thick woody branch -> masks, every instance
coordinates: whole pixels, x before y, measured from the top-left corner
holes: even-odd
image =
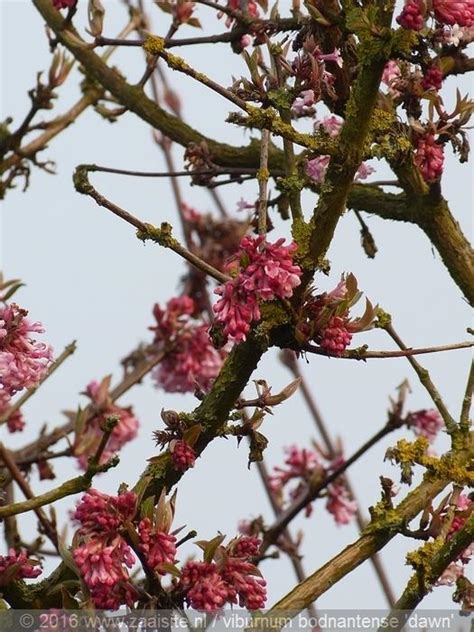
[[[356,172],[363,159],[365,141],[369,134],[372,115],[377,102],[382,74],[387,58],[387,53],[382,46],[379,51],[374,52],[362,68],[354,87],[346,109],[346,118],[340,134],[337,152],[331,159],[325,180],[324,189],[320,196],[310,224],[309,253],[313,261],[313,265],[317,266],[326,253],[332,240],[338,222],[346,207],[349,193],[352,187]],[[390,27],[394,8],[394,2],[387,2],[379,4],[379,25],[387,28],[383,37],[391,37]],[[375,41],[371,43],[377,45]]]

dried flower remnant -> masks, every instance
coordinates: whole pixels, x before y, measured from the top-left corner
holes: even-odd
[[[112,431],[109,439],[101,455],[100,464],[105,463],[116,454],[129,442],[137,436],[139,423],[131,408],[120,407],[113,403],[109,395],[110,381],[110,375],[100,382],[92,381],[87,387],[85,393],[90,399],[97,412],[86,419],[84,424],[79,423],[77,428],[73,451],[81,468],[86,470],[89,457],[93,456],[98,447],[104,432],[104,425],[109,418],[115,417],[117,422]]]

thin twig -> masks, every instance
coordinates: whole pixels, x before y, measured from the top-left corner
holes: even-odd
[[[267,550],[269,546],[275,542],[283,531],[298,514],[307,507],[307,505],[319,497],[320,493],[328,487],[333,482],[344,474],[348,468],[356,462],[383,438],[398,428],[400,426],[389,421],[385,426],[378,431],[346,460],[322,481],[313,485],[309,484],[305,491],[285,510],[280,513],[276,521],[267,531],[261,549],[262,554]]]
[[[325,448],[331,458],[336,457],[337,449],[330,435],[323,417],[309,388],[306,380],[299,368],[296,356],[293,352],[288,350],[281,353],[279,358],[290,370],[295,378],[300,379],[300,384],[299,389],[311,414],[317,428],[320,434]],[[388,603],[391,608],[395,602],[395,596],[391,585],[378,553],[375,553],[370,559]],[[357,499],[348,475],[343,477],[351,498],[357,502],[356,517],[357,523],[361,531],[366,527],[366,520],[360,508],[360,504]]]
[[[117,422],[117,417],[109,417],[106,422],[106,426],[95,454],[90,458],[86,472],[82,475],[69,480],[52,490],[37,496],[33,492],[12,457],[11,453],[0,443],[0,456],[28,500],[0,507],[0,519],[11,516],[34,510],[52,543],[58,548],[58,543],[56,531],[40,508],[66,497],[89,489],[93,478],[98,472],[104,472],[118,464],[118,458],[113,458],[101,466],[100,459]]]
[[[50,366],[46,374],[37,386],[26,391],[25,393],[0,415],[0,425],[7,422],[9,418],[25,404],[34,394],[40,387],[64,362],[68,358],[76,351],[76,341],[74,341],[66,346],[64,350],[61,354]]]
[[[123,209],[100,194],[90,183],[88,173],[91,170],[89,165],[79,165],[76,169],[74,175],[74,181],[76,190],[81,193],[92,197],[98,205],[106,208],[119,217],[139,230],[137,236],[142,240],[152,240],[164,247],[169,248],[196,267],[221,283],[227,282],[230,278],[203,260],[180,244],[171,234],[171,226],[165,223],[159,228],[144,222],[124,209]]]
[[[383,327],[394,341],[407,356],[408,361],[418,375],[420,381],[429,394],[445,423],[447,431],[450,435],[455,432],[457,425],[444,403],[440,394],[431,379],[427,370],[418,363],[412,356],[413,350],[408,349],[389,321],[384,327]],[[473,346],[472,342],[459,346],[454,346],[450,348],[464,348]],[[434,351],[430,349],[421,351],[430,353]],[[441,351],[448,350],[448,348],[437,348]]]
[[[0,518],[3,518],[15,515],[22,512],[14,510],[19,507],[26,507],[24,511],[33,510],[43,528],[45,533],[58,551],[58,538],[56,530],[54,526],[43,511],[39,508],[45,503],[36,504],[39,497],[36,497],[30,486],[15,461],[10,451],[0,442],[0,458],[23,493],[27,500],[23,502],[15,503],[4,506],[0,506]]]
[[[415,348],[402,347],[400,351],[369,351],[365,346],[358,349],[350,350],[338,354],[316,346],[307,344],[303,347],[303,351],[314,354],[334,358],[358,360],[396,358],[407,357],[412,365],[417,362],[410,358],[415,355],[428,354],[470,348],[474,346],[474,342],[469,341],[458,343],[454,343],[449,345],[445,345],[429,347]]]
[[[21,463],[26,459],[37,457],[39,451],[44,450],[53,445],[73,431],[75,427],[75,421],[73,420],[54,429],[48,434],[43,436],[31,443],[14,452],[15,459],[17,463]],[[165,352],[160,352],[138,365],[134,370],[127,374],[123,378],[110,392],[110,398],[112,402],[115,402],[121,397],[132,387],[143,379],[158,363],[162,361],[166,354]],[[97,413],[97,408],[92,405],[88,405],[83,412],[85,424]]]
[[[468,431],[470,426],[469,416],[472,402],[474,387],[474,361],[472,361],[465,393],[463,400],[462,405],[460,420],[460,428],[465,431]]]

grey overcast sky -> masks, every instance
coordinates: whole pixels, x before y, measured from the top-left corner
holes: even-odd
[[[147,126],[129,112],[112,125],[90,111],[51,144],[42,156],[57,162],[57,176],[34,170],[28,192],[10,191],[2,207],[0,264],[7,278],[20,277],[27,285],[15,298],[35,320],[42,320],[57,354],[74,338],[79,342],[76,354],[26,405],[27,428],[21,436],[7,436],[3,427],[0,438],[14,447],[32,439],[45,422],[49,427],[63,422],[62,411],[85,401],[79,394],[89,381],[110,374],[120,378],[119,361],[142,340],[149,340],[152,305],[176,295],[183,264],[174,254],[136,240],[133,229],[74,191],[71,178],[75,165],[86,162],[139,170],[161,170],[166,168]],[[354,272],[365,295],[393,315],[395,327],[410,346],[435,345],[465,340],[471,311],[425,236],[414,226],[366,217],[380,250],[373,262],[360,249],[358,224],[352,213],[344,215],[328,255],[332,263],[331,278],[317,278],[320,289],[333,288],[343,271]],[[314,357],[301,364],[333,436],[342,436],[348,455],[385,423],[388,398],[406,377],[411,382],[410,409],[431,407],[431,402],[404,359],[358,363]],[[247,470],[245,445],[223,440],[214,442],[180,484],[176,524],[196,529],[200,538],[212,538],[218,530],[233,537],[239,519],[263,514],[270,523],[272,516],[255,469]],[[19,123],[28,108],[27,90],[33,87],[37,71],[48,69],[49,53],[42,20],[27,0],[1,0],[1,121],[10,115]],[[160,409],[192,410],[194,403],[192,396],[169,395],[155,389],[149,380],[123,397],[123,404],[133,404],[141,423],[140,436],[122,451],[120,466],[95,481],[102,491],[114,493],[122,480],[133,485],[149,457],[157,453],[150,434],[160,426]],[[107,196],[145,220],[157,223],[165,219],[178,226],[170,185],[167,181],[96,175],[93,182]],[[229,104],[182,76],[172,75],[169,80],[181,96],[185,119],[211,137],[235,143],[244,143],[243,132],[225,123]],[[336,527],[320,502],[310,519],[298,518],[293,527],[304,530],[305,567],[313,571],[357,537],[357,526]],[[271,442],[265,457],[269,467],[282,462],[284,445],[307,445],[317,435],[299,393],[265,422],[263,430]],[[370,564],[366,563],[324,595],[317,604],[320,608],[382,607],[386,604]],[[468,350],[423,357],[451,412],[458,414],[471,355]],[[404,433],[399,433],[378,445],[350,471],[363,510],[378,500],[380,474],[398,479],[398,469],[383,461],[385,449]],[[460,165],[449,155],[446,168],[445,189],[455,215],[466,234],[472,235],[472,165]],[[196,67],[225,85],[246,71],[241,59],[222,46],[183,49],[182,54]],[[410,575],[403,556],[414,544],[397,537],[381,555],[397,595]],[[262,569],[269,583],[269,605],[296,583],[288,561],[265,562]],[[276,362],[276,351],[268,352],[254,376],[266,379],[276,391],[290,381],[290,375]],[[134,81],[140,77],[144,63],[139,49],[120,50],[113,59]],[[106,2],[105,35],[114,37],[127,19],[123,4],[118,0]],[[223,189],[225,205],[233,212],[240,196],[256,199],[255,185]],[[185,187],[184,199],[201,211],[214,210],[206,190]],[[58,112],[78,98],[77,73],[59,91]],[[390,341],[379,331],[357,335],[355,345],[366,343],[377,349],[391,349]],[[440,588],[425,600],[426,606],[450,607],[452,589]],[[225,26],[206,10],[199,9],[206,32],[219,32]],[[149,1],[155,31],[163,34],[169,20]],[[58,481],[77,472],[73,462],[57,462]],[[55,504],[58,514],[66,520],[73,498]],[[20,521],[25,538],[34,535],[30,516]],[[50,488],[55,482],[40,483],[34,478],[31,483],[37,492]],[[305,195],[304,204],[307,217],[314,206],[313,196]],[[473,88],[468,77],[457,81],[463,93]],[[436,446],[439,451],[448,445],[443,435]],[[381,166],[372,179],[388,175]],[[283,14],[290,3],[283,0],[278,4]],[[288,226],[277,226],[281,234],[288,234]],[[183,37],[196,33],[185,26]],[[85,11],[81,0],[79,14],[83,18]],[[455,82],[449,80],[446,95]]]

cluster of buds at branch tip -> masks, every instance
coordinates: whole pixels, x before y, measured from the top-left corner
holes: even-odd
[[[166,426],[165,430],[154,431],[154,437],[157,445],[163,448],[168,447],[172,464],[177,471],[183,472],[195,466],[196,455],[194,447],[202,431],[201,425],[187,419],[185,415],[179,415],[175,411],[169,410],[162,410],[161,416]],[[151,457],[150,462],[156,461],[156,457]]]
[[[342,355],[351,342],[353,334],[370,329],[374,326],[375,309],[367,299],[365,310],[362,316],[358,318],[351,318],[350,311],[363,294],[358,290],[357,281],[353,274],[342,275],[337,287],[330,291],[314,296],[311,287],[307,290],[297,316],[297,323],[295,334],[297,342],[303,346],[310,340],[317,342],[321,348],[327,351],[332,355]]]
[[[264,409],[268,413],[272,414],[272,407],[280,404],[287,400],[295,393],[299,386],[302,378],[298,378],[294,380],[278,393],[273,395],[271,392],[272,388],[268,385],[266,381],[262,379],[258,380],[254,380],[257,392],[257,398],[247,400],[239,399],[236,405],[237,410],[246,407],[255,407]]]

